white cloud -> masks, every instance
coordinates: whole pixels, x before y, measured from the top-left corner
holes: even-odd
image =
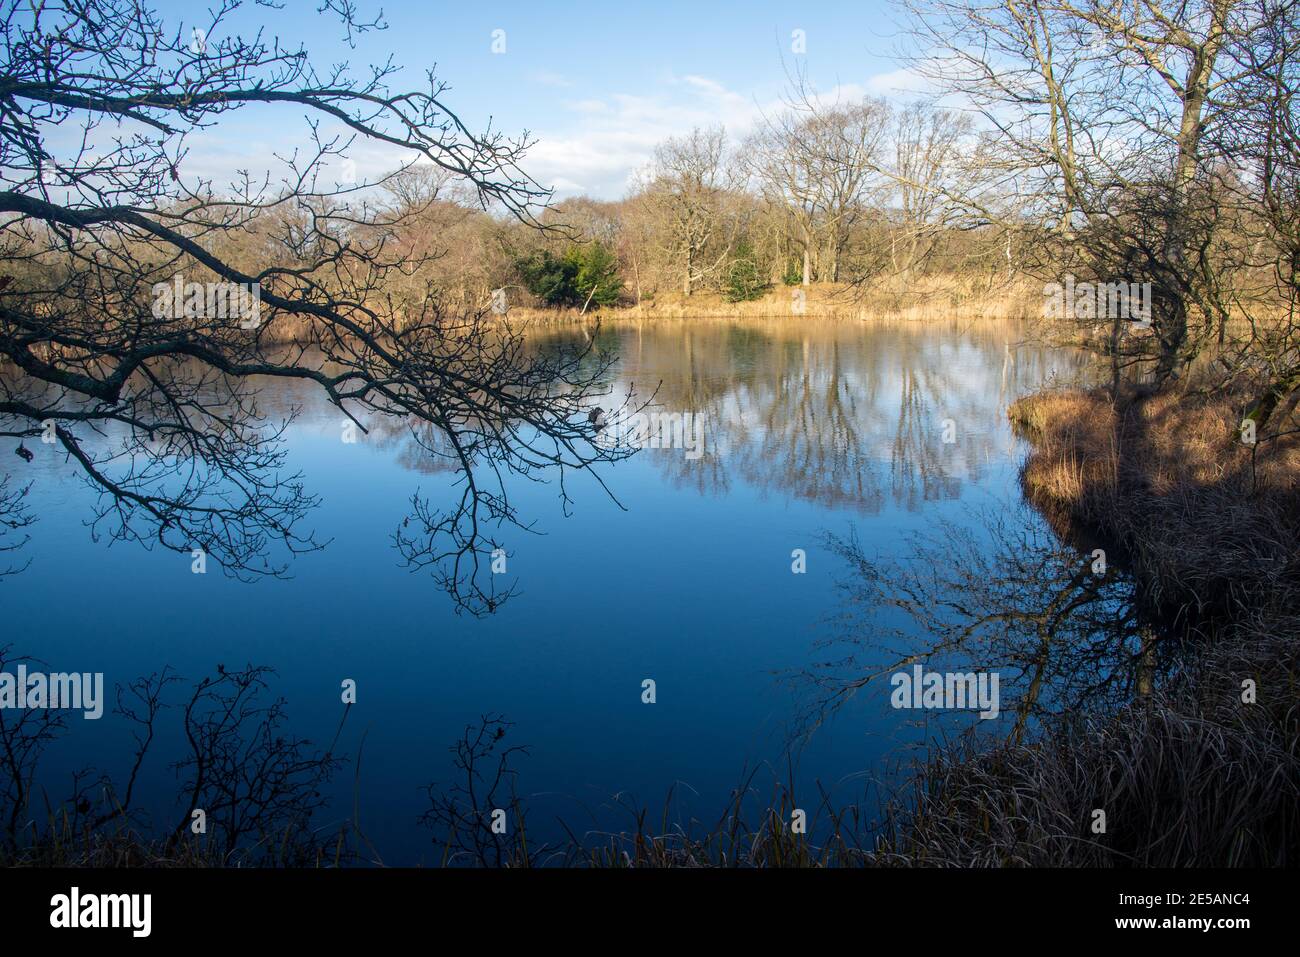
[[[609,104],[602,100],[598,99],[584,99],[570,102],[564,105],[569,109],[581,113],[606,113],[610,111]]]
[[[650,95],[615,93],[558,104],[570,120],[536,130],[537,141],[523,165],[541,183],[556,187],[558,198],[582,192],[603,199],[620,199],[630,186],[637,171],[649,164],[655,145],[670,136],[686,134],[694,127],[725,126],[733,146],[756,128],[763,118],[779,111],[785,106],[778,96],[761,103],[706,76],[692,74],[666,78],[657,92]],[[814,102],[824,104],[856,102],[867,96],[908,99],[925,89],[926,79],[909,70],[898,70],[870,77],[862,83],[841,84],[812,94]]]
[[[915,95],[932,91],[933,84],[931,79],[923,75],[913,68],[902,68],[873,76],[866,81],[865,90],[874,96]]]
[[[566,128],[536,131],[537,142],[526,158],[525,167],[538,181],[555,187],[559,197],[581,193],[616,200],[625,193],[636,172],[650,161],[655,145],[669,137],[687,133],[693,128],[724,124],[733,143],[751,131],[759,118],[760,107],[751,99],[705,76],[668,77],[661,92],[651,95],[617,93],[560,104],[572,119]]]
[[[552,71],[542,70],[532,74],[531,79],[535,82],[545,86],[561,88],[568,88],[573,86],[573,83],[561,74]]]

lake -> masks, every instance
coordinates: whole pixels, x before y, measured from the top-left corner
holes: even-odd
[[[285,699],[293,730],[326,745],[340,722],[340,682],[354,679],[358,694],[339,741],[352,763],[338,776],[324,825],[359,814],[364,832],[386,864],[428,863],[437,856],[417,819],[428,802],[421,788],[451,775],[449,747],[481,714],[501,714],[513,723],[508,740],[530,750],[517,761],[518,791],[534,802],[530,827],[539,838],[558,837],[557,815],[577,831],[633,825],[622,804],[646,804],[657,819],[671,790],[676,814],[715,820],[749,769],[785,776],[789,754],[800,788],[819,782],[845,804],[862,798],[925,733],[880,694],[861,694],[788,751],[805,688],[781,679],[813,663],[841,602],[845,563],[825,546],[825,535],[850,532],[882,557],[897,553],[907,533],[943,519],[970,524],[977,508],[1024,509],[1016,475],[1025,450],[1009,432],[1007,403],[1079,368],[1075,353],[1019,343],[1016,327],[988,324],[865,324],[792,318],[741,322],[710,320],[612,324],[598,330],[599,344],[617,353],[612,389],[656,393],[659,410],[696,417],[704,440],[700,449],[649,448],[601,472],[617,503],[586,475],[568,476],[568,515],[555,485],[511,481],[512,503],[535,533],[502,530],[517,594],[492,615],[461,615],[426,573],[404,569],[392,541],[417,489],[435,505],[454,496],[451,473],[432,468],[401,431],[378,429],[352,443],[341,441],[342,415],[303,387],[266,383],[263,410],[280,414],[301,405],[285,436],[288,464],[321,500],[307,522],[329,546],[295,559],[288,579],[247,583],[225,577],[216,566],[193,575],[190,555],[93,541],[85,525],[95,497],[55,447],[36,444],[30,465],[4,454],[14,477],[33,480],[30,568],[0,582],[7,643],[58,671],[104,672],[109,686],[170,666],[189,679],[248,663],[274,667],[273,691]],[[122,778],[131,759],[130,727],[108,714],[100,721],[73,720],[42,766],[40,781],[55,795],[88,763]],[[175,823],[175,714],[141,774],[143,806],[161,827]],[[540,344],[584,343],[590,331],[568,327],[529,334]],[[654,681],[655,703],[642,702],[645,680]],[[801,549],[806,571],[793,571]]]

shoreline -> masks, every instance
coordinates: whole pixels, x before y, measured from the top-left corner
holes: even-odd
[[[751,301],[730,302],[718,293],[700,292],[688,298],[680,295],[662,296],[636,303],[586,310],[518,305],[509,307],[503,317],[507,323],[527,322],[561,325],[595,321],[632,322],[641,321],[815,319],[848,322],[908,322],[1008,320],[1024,321],[1041,315],[1041,301],[1022,282],[1014,288],[978,292],[952,289],[918,289],[903,293],[855,289],[844,284],[783,287]]]

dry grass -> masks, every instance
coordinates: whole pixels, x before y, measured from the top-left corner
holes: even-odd
[[[1092,519],[1099,510],[1112,507],[1115,496],[1119,455],[1116,409],[1096,395],[1076,390],[1056,390],[1031,395],[1013,404],[1008,413],[1016,430],[1034,442],[1037,451],[1026,464],[1022,479],[1035,500],[1056,510],[1067,510],[1074,516],[1084,520]]]
[[[1300,527],[1295,481],[1300,469],[1292,422],[1272,422],[1275,433],[1252,446],[1242,443],[1237,428],[1249,390],[1161,396],[1144,401],[1112,403],[1103,392],[1049,391],[1020,400],[1009,412],[1015,428],[1034,445],[1021,476],[1027,494],[1064,533],[1112,542],[1133,574],[1139,599],[1174,667],[1166,686],[1094,725],[1068,718],[1049,725],[1036,742],[979,751],[967,746],[941,750],[921,769],[896,810],[874,863],[958,866],[1294,866],[1300,858],[1300,587],[1295,545]],[[1107,831],[1096,835],[1089,825],[1097,808],[1106,812]],[[1257,701],[1243,701],[1243,681],[1255,682]]]
[[[732,303],[716,292],[698,292],[687,298],[678,293],[663,293],[635,304],[599,310],[601,321],[632,319],[743,319],[800,317],[852,321],[891,320],[925,322],[946,319],[1023,319],[1041,312],[1041,293],[1022,283],[990,287],[971,278],[940,276],[916,280],[901,288],[891,282],[856,287],[844,284],[819,284],[808,286],[775,286],[757,300]],[[584,316],[580,310],[519,307],[509,310],[508,320],[544,324],[566,324],[596,316],[590,311]]]
[[[876,858],[902,865],[993,866],[1240,867],[1295,866],[1300,858],[1300,619],[1273,606],[1245,608],[1216,641],[1201,644],[1164,690],[1136,702],[1095,727],[1065,719],[1034,744],[977,752],[967,748],[945,749],[920,770]],[[1259,694],[1254,704],[1243,701],[1243,679],[1254,680]],[[1106,833],[1092,833],[1093,811],[1106,813]]]
[[[1102,391],[1049,391],[1020,400],[1008,411],[1014,427],[1034,445],[1021,473],[1027,497],[1065,534],[1097,538],[1115,547],[1136,573],[1147,604],[1169,618],[1236,615],[1242,605],[1293,587],[1297,578],[1295,543],[1300,524],[1295,478],[1300,475],[1300,446],[1291,432],[1296,423],[1279,420],[1253,446],[1242,442],[1238,427],[1250,393],[1246,389],[1209,395],[1190,393],[1157,396],[1144,401],[1112,403]]]
[[[1006,866],[1225,867],[1295,866],[1300,860],[1300,736],[1294,704],[1297,678],[1296,645],[1292,640],[1267,665],[1283,677],[1261,684],[1269,689],[1269,704],[1247,705],[1240,701],[1241,674],[1260,676],[1260,669],[1240,670],[1226,661],[1201,663],[1196,684],[1170,695],[1158,695],[1131,705],[1099,728],[1062,724],[1034,744],[976,752],[955,749],[935,757],[918,776],[908,806],[873,857],[873,862],[912,866]],[[1096,810],[1105,812],[1105,833],[1093,833]]]
[[[66,814],[55,812],[47,817],[47,826],[38,840],[15,847],[0,846],[0,868],[175,868],[186,869],[240,867],[338,867],[355,862],[355,853],[345,826],[333,840],[325,834],[321,843],[306,847],[285,836],[284,840],[269,839],[228,854],[218,841],[191,835],[175,840],[142,831],[127,823],[103,828],[88,828],[71,820]]]

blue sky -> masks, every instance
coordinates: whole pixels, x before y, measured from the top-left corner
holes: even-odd
[[[250,25],[262,25],[289,46],[305,45],[318,65],[347,60],[360,71],[391,56],[404,70],[396,85],[418,89],[428,68],[453,86],[445,100],[471,128],[480,129],[489,121],[508,134],[529,131],[537,140],[524,169],[563,196],[583,192],[609,199],[623,195],[632,174],[646,163],[655,142],[695,126],[721,122],[737,137],[748,131],[761,113],[778,103],[789,68],[802,67],[822,95],[855,98],[865,94],[906,96],[911,83],[894,58],[898,43],[892,26],[894,14],[885,0],[826,2],[804,9],[790,2],[510,3],[450,4],[401,0],[381,6],[389,29],[365,34],[349,50],[336,19],[316,11],[319,1],[288,0],[283,12],[247,5],[225,27],[248,35]],[[185,168],[190,174],[219,175],[235,168],[265,169],[304,134],[302,120],[280,108],[273,113],[247,111],[239,119],[197,139]],[[161,8],[171,22],[204,27],[209,17],[196,4],[161,0]],[[354,158],[363,177],[392,162],[393,156],[359,150]],[[806,53],[792,52],[794,30],[803,30]],[[492,52],[496,30],[504,31],[505,53]],[[371,12],[381,7],[359,0],[360,9]]]

